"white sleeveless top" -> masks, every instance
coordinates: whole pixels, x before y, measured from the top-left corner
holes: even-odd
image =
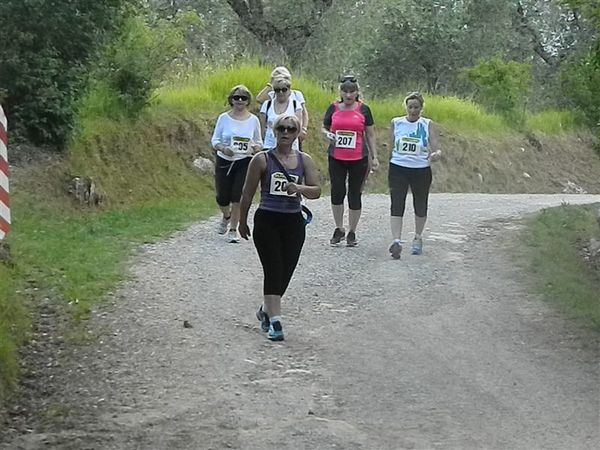
[[[394,136],[394,145],[391,154],[390,162],[396,165],[409,168],[425,168],[430,166],[430,162],[427,158],[429,154],[429,125],[432,120],[421,117],[416,122],[409,122],[406,117],[397,117],[391,120]]]

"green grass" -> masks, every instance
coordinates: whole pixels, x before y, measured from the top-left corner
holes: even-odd
[[[533,274],[536,287],[546,299],[570,317],[574,318],[600,332],[600,303],[598,293],[600,289],[600,272],[584,261],[581,255],[581,250],[593,236],[600,240],[600,231],[595,219],[600,205],[590,206],[572,206],[566,205],[545,210],[529,222],[527,229],[522,236],[522,241],[525,245],[526,255],[530,270]]]
[[[526,119],[526,129],[543,133],[553,135],[576,129],[576,120],[575,116],[572,112],[566,111],[549,110],[533,114],[527,114]]]
[[[18,374],[18,348],[26,339],[30,330],[30,320],[24,298],[17,293],[17,281],[18,277],[14,270],[0,263],[0,405],[2,404],[10,388],[14,383]]]
[[[154,107],[187,113],[196,111],[215,112],[226,109],[225,102],[226,97],[233,85],[244,84],[255,94],[261,90],[269,79],[271,68],[249,62],[233,68],[222,68],[208,74],[195,74],[180,82],[166,86],[158,90]],[[425,94],[425,106],[423,114],[448,128],[460,133],[483,135],[495,135],[511,132],[511,128],[501,116],[486,112],[484,108],[471,101],[454,97]],[[293,88],[302,91],[307,101],[313,125],[318,126],[326,109],[338,96],[337,85],[325,86],[317,80],[307,77],[297,77],[293,79]],[[570,112],[560,111],[548,111],[528,116],[527,125],[529,130],[553,134],[573,128],[575,122],[574,117]],[[366,98],[365,102],[371,107],[377,125],[387,127],[392,118],[404,114],[403,96],[392,96],[385,98]]]
[[[16,216],[13,243],[13,257],[18,263],[22,272],[29,278],[35,278],[41,285],[53,287],[64,300],[76,304],[77,315],[85,314],[90,305],[101,300],[103,295],[123,277],[124,265],[133,248],[141,243],[156,240],[171,233],[185,225],[198,220],[214,212],[213,197],[205,193],[192,200],[166,199],[121,209],[84,213],[64,210],[57,214],[48,214],[47,210],[36,208],[31,203],[31,198],[25,200],[16,196],[13,208]]]

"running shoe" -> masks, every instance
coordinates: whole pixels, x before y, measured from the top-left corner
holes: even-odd
[[[284,335],[282,330],[282,326],[280,322],[281,321],[273,321],[275,322],[271,322],[269,327],[268,334],[267,336],[269,340],[274,341],[283,341],[284,339]]]
[[[217,229],[218,234],[223,235],[227,232],[229,220],[229,218],[222,217],[218,224]]]
[[[414,255],[421,255],[422,253],[422,246],[423,248],[422,238],[415,238],[412,243],[411,250],[411,254]]]
[[[238,235],[237,230],[234,230],[230,229],[227,235],[227,241],[230,243],[239,243],[240,241],[240,239]]]
[[[262,331],[267,332],[269,331],[270,326],[270,322],[269,317],[267,313],[263,311],[263,307],[262,304],[258,310],[257,309],[256,315],[257,319],[261,322],[261,327]]]
[[[345,231],[339,228],[335,228],[332,238],[330,240],[330,244],[332,245],[336,245],[340,243],[345,237]]]
[[[400,242],[400,241],[395,240],[389,247],[389,251],[393,259],[398,260],[401,258],[402,246]]]
[[[357,241],[355,233],[356,232],[350,231],[347,236],[346,239],[346,246],[349,247],[353,247],[357,246]]]

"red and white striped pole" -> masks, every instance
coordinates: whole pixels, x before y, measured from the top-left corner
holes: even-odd
[[[10,216],[9,191],[9,170],[7,150],[7,119],[0,104],[0,240],[1,242],[10,230],[11,219]]]

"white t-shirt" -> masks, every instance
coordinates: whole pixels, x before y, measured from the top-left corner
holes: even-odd
[[[290,96],[290,98],[295,99],[298,104],[303,105],[305,104],[305,99],[301,91],[293,90],[292,89]],[[272,90],[268,93],[269,98],[274,101],[276,94],[273,90]]]
[[[262,145],[262,137],[260,121],[256,116],[252,114],[245,120],[239,120],[232,118],[228,112],[219,115],[211,141],[213,148],[220,144],[231,147],[234,152],[234,156],[228,156],[220,151],[217,151],[218,156],[229,161],[239,160],[248,157],[252,156],[252,152],[251,143],[258,143]]]
[[[390,162],[399,166],[411,168],[423,168],[431,166],[428,159],[429,151],[429,125],[432,120],[421,117],[416,122],[409,122],[406,117],[397,117],[391,120],[394,136],[394,145],[392,149]]]
[[[260,112],[266,115],[266,130],[263,148],[268,149],[276,147],[276,139],[273,132],[273,124],[278,117],[285,114],[288,115],[293,115],[298,111],[302,110],[301,104],[296,100],[294,109],[294,98],[291,94],[288,100],[287,109],[282,113],[278,115],[275,111],[275,100],[268,101],[264,102],[261,106]],[[298,139],[296,139],[293,144],[292,148],[295,150],[299,150],[299,146]]]

